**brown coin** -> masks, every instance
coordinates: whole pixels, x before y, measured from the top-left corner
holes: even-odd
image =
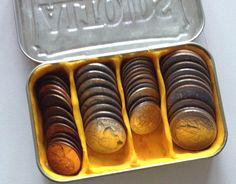
[[[170,66],[178,62],[187,61],[192,61],[197,63],[201,65],[207,69],[208,69],[206,62],[197,54],[189,50],[178,50],[166,56],[161,62],[161,67],[162,73],[165,73]]]
[[[113,77],[106,73],[102,71],[96,70],[92,70],[88,71],[82,74],[82,76],[81,74],[79,78],[77,78],[76,86],[79,86],[84,82],[90,79],[95,78],[100,78],[108,81],[114,84],[115,85],[116,85],[116,81]]]
[[[176,78],[180,76],[187,75],[194,75],[199,77],[204,81],[210,86],[211,86],[211,82],[208,76],[207,76],[203,73],[197,70],[189,68],[183,68],[185,69],[180,69],[169,75],[165,81],[168,82],[169,82]]]
[[[212,117],[215,117],[215,113],[214,109],[212,109],[209,105],[202,101],[195,99],[186,99],[182,100],[176,103],[169,109],[168,114],[169,119],[172,119],[172,115],[177,111],[183,108],[190,107],[195,107],[200,108],[206,111],[210,114],[211,114]]]
[[[104,64],[100,63],[91,63],[89,64],[88,64],[84,66],[83,66],[77,70],[77,72],[75,76],[76,81],[82,74],[83,74],[89,71],[94,70],[98,70],[108,74],[108,75],[112,76],[112,77],[115,81],[116,79],[114,72],[109,67]]]
[[[133,93],[129,96],[128,95],[127,102],[127,108],[130,109],[131,105],[134,102],[139,99],[145,97],[152,97],[156,99],[160,98],[158,93],[157,90],[153,89],[154,88],[145,87],[144,88],[140,88],[138,89]]]
[[[76,175],[79,171],[81,167],[82,161],[78,153],[75,148],[66,142],[60,141],[52,141],[47,148],[47,159],[49,164],[53,171],[61,175],[71,176],[72,175]]]
[[[66,109],[71,113],[72,113],[72,107],[70,103],[70,102],[67,101],[63,96],[56,94],[46,94],[41,100],[41,105],[43,110],[49,108],[47,107],[55,106],[59,106]]]
[[[106,80],[99,78],[92,78],[94,79],[90,79],[82,83],[78,88],[78,93],[80,96],[83,92],[92,87],[98,87],[96,86],[108,88],[112,90],[118,94],[118,90],[116,85]]]
[[[117,120],[119,123],[124,124],[122,117],[116,114],[111,111],[98,111],[90,115],[84,123],[84,127],[88,126],[88,125],[92,120],[102,117],[100,118],[104,117],[107,117]]]
[[[146,102],[141,103],[137,106],[134,109],[131,114],[130,119],[130,124],[132,131],[133,131],[137,134],[142,135],[150,133],[157,129],[159,125],[160,125],[162,121],[161,112],[159,107],[157,104],[150,101],[146,101]]]
[[[209,93],[213,94],[212,93],[212,91],[210,87],[205,83],[199,80],[195,79],[191,79],[187,78],[188,79],[182,79],[178,81],[177,81],[170,86],[167,90],[167,96],[168,96],[170,92],[177,88],[177,87],[185,85],[190,84],[196,85],[204,88],[209,91]]]
[[[122,148],[125,145],[126,141],[126,129],[117,120],[107,117],[100,117],[102,118],[97,118],[90,122],[86,128],[85,129],[86,141],[88,145],[93,151],[105,154],[108,154],[116,152]]]
[[[117,102],[121,103],[120,98],[118,94],[112,90],[108,88],[104,87],[96,86],[98,87],[93,87],[89,88],[81,94],[79,98],[80,102],[80,103],[82,106],[84,102],[90,97],[97,95],[103,95],[108,96],[115,99]]]
[[[199,86],[194,85],[190,84],[186,85],[184,85],[177,88],[170,92],[169,96],[167,98],[167,106],[169,110],[175,103],[176,103],[181,100],[186,99],[196,99],[202,101],[206,103],[213,109],[214,109],[214,100],[212,95],[206,89]]]
[[[210,78],[210,77],[209,73],[207,69],[201,65],[192,61],[180,61],[182,62],[178,62],[174,64],[168,68],[164,75],[164,79],[166,79],[169,75],[177,70],[185,68],[190,68],[195,69],[203,73]]]
[[[193,107],[193,108],[188,107],[183,109],[174,115],[172,120],[171,121],[170,126],[173,140],[175,144],[184,149],[189,150],[197,151],[205,149],[211,145],[214,141],[216,137],[217,133],[216,125],[214,120],[211,115],[202,109],[197,108]]]
[[[62,116],[67,118],[71,120],[72,121],[74,121],[74,118],[72,114],[65,109],[61,107],[57,106],[50,106],[52,107],[48,107],[43,113],[44,120],[47,120],[49,117],[54,116]]]
[[[85,101],[81,107],[81,113],[84,114],[87,110],[90,107],[97,104],[108,104],[112,105],[117,108],[120,109],[122,109],[121,104],[118,102],[113,98],[108,96],[102,95],[95,95],[90,97]]]
[[[94,114],[99,111],[109,111],[119,116],[120,117],[122,117],[122,114],[120,109],[118,109],[112,105],[108,104],[96,104],[94,105],[89,108],[88,109],[83,115],[83,121],[86,122],[87,122],[88,118],[90,117]]]

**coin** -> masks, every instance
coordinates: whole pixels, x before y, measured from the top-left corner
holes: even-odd
[[[146,101],[146,102],[141,103],[137,106],[134,109],[131,114],[130,119],[130,124],[132,131],[136,133],[137,134],[142,135],[147,134],[152,132],[159,127],[162,121],[160,108],[159,107],[157,104],[150,101]]]
[[[115,74],[114,73],[109,67],[104,64],[100,63],[91,63],[86,65],[85,65],[78,69],[76,73],[75,78],[77,79],[83,74],[89,71],[94,70],[98,70],[104,72],[113,77],[114,80],[116,80]]]
[[[161,69],[164,74],[168,68],[172,65],[178,62],[187,61],[192,61],[197,63],[201,65],[207,69],[208,69],[207,65],[203,59],[197,54],[189,50],[178,50],[164,57],[161,62]]]
[[[211,114],[212,117],[215,117],[215,110],[210,107],[209,105],[202,101],[195,99],[186,99],[179,101],[176,103],[169,109],[168,114],[169,119],[172,119],[172,116],[176,111],[186,107],[195,107],[200,108],[206,111],[210,114]]]
[[[197,99],[202,101],[206,103],[213,109],[214,109],[214,100],[211,94],[206,89],[196,85],[188,84],[189,85],[184,85],[177,88],[170,92],[169,96],[167,98],[167,106],[169,110],[173,105],[174,104],[179,101],[185,99]]]
[[[107,117],[101,117],[95,119],[89,123],[85,129],[86,141],[88,145],[93,151],[98,152],[104,154],[108,154],[116,152],[122,148],[125,145],[126,141],[126,131],[123,126],[123,125],[118,122],[117,120]]]
[[[61,107],[57,106],[50,106],[52,107],[48,107],[43,113],[44,120],[47,120],[49,117],[59,115],[57,116],[62,116],[67,118],[71,120],[72,121],[74,121],[73,115],[65,109]]]
[[[88,71],[82,74],[82,76],[81,74],[79,78],[77,78],[76,86],[80,86],[83,82],[93,78],[100,78],[108,81],[116,85],[116,82],[114,78],[108,74],[104,72],[97,70],[91,70],[89,71]]]
[[[96,86],[98,87],[93,87],[89,88],[83,92],[81,94],[79,98],[80,103],[81,105],[90,97],[97,95],[103,95],[108,96],[115,99],[118,102],[120,102],[120,98],[118,94],[112,90],[108,88],[104,87]]]
[[[173,118],[170,123],[170,127],[174,143],[180,147],[187,150],[199,151],[204,149],[210,146],[214,141],[216,137],[217,133],[217,131],[215,121],[210,114],[205,111],[205,110],[194,107],[195,108],[193,108],[188,107],[183,109],[174,115]]]
[[[47,159],[49,164],[53,171],[61,175],[71,176],[72,175],[76,175],[79,171],[81,167],[82,161],[78,153],[73,146],[72,146],[66,142],[60,141],[54,141],[48,144],[50,145],[47,148]]]

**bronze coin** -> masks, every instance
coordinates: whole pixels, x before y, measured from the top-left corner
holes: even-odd
[[[89,108],[88,109],[83,115],[83,121],[86,122],[89,117],[93,114],[99,111],[109,111],[113,113],[114,113],[120,117],[122,117],[122,114],[120,109],[118,109],[112,105],[108,104],[96,104],[94,105]]]
[[[177,70],[185,68],[190,68],[195,69],[203,73],[210,78],[210,76],[208,70],[201,65],[192,61],[180,61],[182,62],[178,62],[169,67],[164,74],[164,79],[166,79],[169,75]]]
[[[100,118],[105,117],[109,117],[116,120],[123,125],[124,125],[123,118],[117,114],[113,113],[115,112],[109,111],[98,111],[90,115],[84,123],[84,127],[86,127],[92,120],[102,117]]]
[[[97,95],[103,95],[108,96],[115,99],[117,102],[121,103],[120,98],[118,94],[112,90],[108,88],[104,87],[96,86],[98,87],[92,87],[87,89],[86,91],[82,92],[82,93],[79,97],[80,104],[83,105],[84,102],[90,97]]]
[[[157,104],[150,101],[146,101],[146,102],[141,103],[135,107],[130,116],[130,124],[132,131],[136,133],[137,134],[142,135],[150,133],[157,129],[160,125],[162,121],[161,112],[160,108]]]
[[[92,87],[103,87],[108,88],[112,90],[118,94],[119,94],[118,91],[117,86],[114,84],[106,80],[99,78],[92,78],[94,79],[90,79],[82,83],[78,88],[78,94],[80,95],[88,89]]]
[[[67,125],[72,128],[76,131],[77,131],[77,128],[74,122],[67,118],[62,116],[52,116],[48,118],[45,122],[45,130],[47,130],[49,126],[50,126],[55,123],[62,123]]]
[[[177,81],[170,86],[167,90],[167,96],[168,96],[170,92],[177,88],[177,87],[189,84],[191,84],[203,87],[204,88],[210,92],[212,95],[212,91],[211,89],[208,85],[201,81],[196,79],[190,79],[186,78],[188,79],[182,79],[178,81]]]
[[[76,175],[79,171],[81,168],[82,160],[80,157],[80,156],[75,149],[75,148],[66,142],[60,141],[52,141],[47,148],[47,159],[49,164],[53,171],[61,175],[71,176],[72,175]]]
[[[206,62],[197,54],[189,50],[178,50],[168,55],[162,59],[161,63],[161,67],[162,73],[166,73],[167,69],[171,67],[170,66],[178,62],[187,61],[192,61],[197,63],[201,65],[206,69],[208,69]]]
[[[185,69],[180,69],[169,75],[165,81],[168,82],[180,76],[185,75],[194,75],[199,77],[203,80],[210,86],[211,84],[211,82],[208,76],[207,76],[203,73],[197,70],[189,68],[183,68]]]
[[[144,87],[145,88],[140,88],[138,89],[127,98],[127,108],[130,109],[131,105],[132,104],[137,100],[144,97],[152,97],[156,99],[160,98],[159,97],[159,95],[157,91],[158,90],[156,90],[152,88]]]
[[[89,71],[94,70],[98,70],[108,74],[109,75],[115,80],[116,80],[116,77],[114,73],[111,68],[110,68],[104,64],[100,63],[92,63],[85,65],[79,68],[76,73],[75,78],[76,80],[83,74]]]
[[[215,121],[211,115],[207,112],[205,110],[194,107],[191,108],[189,107],[181,109],[181,110],[176,112],[172,119],[170,123],[170,127],[174,143],[180,147],[187,150],[199,151],[207,148],[213,143],[215,139],[217,134],[217,130]]]
[[[121,104],[118,102],[113,98],[108,96],[102,95],[94,95],[96,96],[92,96],[87,99],[83,104],[80,109],[81,109],[82,116],[87,110],[87,109],[97,104],[108,104],[112,105],[117,108],[120,109],[122,109]]]
[[[52,107],[48,107],[43,113],[44,120],[47,120],[49,117],[54,116],[62,116],[67,118],[71,120],[72,121],[74,121],[74,118],[72,114],[67,110],[61,107],[57,106],[50,106]]]
[[[66,109],[71,113],[72,113],[72,107],[70,103],[70,102],[67,101],[63,96],[56,94],[47,94],[43,97],[42,97],[41,101],[40,105],[41,104],[43,110],[49,108],[47,107],[55,106],[59,106]]]
[[[195,107],[200,108],[206,111],[210,114],[211,114],[211,116],[215,118],[215,110],[210,107],[209,105],[202,101],[195,99],[186,99],[182,100],[176,103],[169,109],[168,114],[169,119],[170,119],[174,118],[171,116],[177,111],[183,108],[191,107]]]
[[[184,85],[177,88],[170,92],[169,96],[167,98],[167,106],[169,110],[175,103],[176,103],[181,100],[186,99],[195,99],[200,100],[206,103],[213,109],[214,109],[214,100],[212,95],[206,89],[196,85],[188,84],[189,85]]]
[[[126,130],[122,124],[116,120],[112,118],[106,117],[101,117],[93,120],[89,123],[85,129],[85,133],[86,139],[87,144],[93,151],[105,154],[108,154],[116,152],[120,150],[125,145],[126,141]]]
[[[102,71],[96,70],[92,70],[88,71],[82,74],[82,76],[81,74],[79,78],[77,78],[76,86],[79,86],[84,82],[90,79],[95,78],[100,78],[108,81],[114,84],[115,85],[116,85],[116,81],[113,77],[106,73]]]

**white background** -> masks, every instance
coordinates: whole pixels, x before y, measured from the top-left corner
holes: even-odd
[[[82,184],[93,183],[102,184],[109,183],[127,183],[134,184],[143,183],[148,184],[152,183],[161,184],[236,184],[236,85],[236,0],[230,0],[225,1],[221,0],[204,0],[203,5],[206,17],[205,36],[207,39],[208,48],[215,59],[216,66],[223,103],[229,134],[227,145],[221,154],[212,159],[183,163],[140,171],[93,179],[77,182]],[[35,64],[27,59],[21,52],[18,46],[17,42],[12,4],[11,0],[1,0],[0,11],[0,184],[10,184],[14,183],[21,184],[39,184],[43,183],[47,184],[52,183],[41,175],[36,165],[33,143],[33,138],[31,129],[25,90],[26,82],[30,73],[35,66]]]

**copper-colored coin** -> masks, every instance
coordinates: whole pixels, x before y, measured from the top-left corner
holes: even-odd
[[[210,77],[209,73],[207,69],[201,65],[192,61],[180,61],[182,62],[178,62],[169,67],[166,72],[164,74],[164,79],[165,79],[172,73],[177,70],[185,68],[190,68],[195,69],[203,73],[210,78]]]
[[[199,80],[195,79],[191,79],[187,78],[188,79],[182,79],[178,81],[177,81],[170,86],[167,90],[167,95],[168,97],[169,93],[180,86],[187,85],[187,84],[191,84],[199,86],[204,88],[210,92],[212,95],[212,91],[210,87],[205,83]]]
[[[41,101],[41,105],[43,109],[47,109],[48,107],[55,106],[59,106],[66,109],[71,113],[72,113],[72,107],[70,103],[70,102],[67,101],[63,96],[56,94],[47,94],[43,97],[42,97]]]
[[[217,133],[217,129],[216,126],[215,121],[210,114],[202,109],[197,108],[193,107],[193,108],[188,107],[183,109],[182,109],[176,113],[171,121],[170,126],[173,140],[175,144],[184,149],[197,151],[205,149],[211,145],[214,141],[216,137]]]
[[[185,69],[180,69],[169,75],[165,81],[169,83],[171,81],[180,76],[187,75],[194,75],[199,77],[204,81],[210,86],[211,84],[210,78],[203,73],[197,70],[189,68],[183,68]]]
[[[74,121],[73,115],[65,109],[61,107],[57,106],[50,106],[52,107],[48,107],[43,113],[44,120],[47,120],[49,117],[54,116],[62,116],[67,118],[71,120],[72,121]]]
[[[146,101],[146,102],[141,103],[135,107],[131,114],[130,119],[130,124],[132,131],[133,131],[137,134],[141,135],[150,133],[157,129],[160,124],[161,124],[162,120],[160,108],[157,104],[150,101]]]
[[[102,71],[113,77],[114,80],[116,80],[116,78],[114,72],[109,67],[104,64],[100,63],[92,63],[85,65],[78,69],[75,76],[76,80],[83,74],[89,71],[93,70],[97,70]]]
[[[126,141],[126,131],[122,124],[120,124],[117,120],[107,117],[100,117],[102,118],[97,118],[90,122],[86,128],[85,129],[86,141],[88,145],[93,151],[105,154],[108,154],[113,153],[119,150],[125,145]]]
[[[90,97],[85,101],[81,107],[81,113],[84,114],[87,110],[90,107],[97,104],[108,104],[112,105],[117,108],[120,109],[122,108],[120,103],[118,102],[113,98],[108,96],[102,95],[95,95]]]
[[[55,141],[51,143],[50,143],[48,147],[47,148],[47,159],[49,164],[53,171],[61,175],[67,175],[65,176],[75,175],[78,173],[81,167],[82,161],[78,153],[75,148],[66,142],[60,141]]]
[[[196,99],[202,101],[206,103],[213,109],[214,109],[214,101],[213,97],[210,92],[206,90],[206,89],[196,85],[188,84],[189,85],[184,85],[177,88],[170,92],[169,96],[167,98],[167,106],[169,110],[175,103],[176,103],[181,100],[186,99]]]
[[[114,84],[115,86],[116,84],[116,80],[110,75],[102,71],[96,70],[91,70],[89,71],[88,71],[82,74],[82,76],[81,74],[79,78],[77,78],[76,86],[79,86],[84,82],[90,79],[95,78],[100,78],[108,81]]]
[[[104,87],[103,87],[97,86],[99,87],[93,87],[89,88],[80,95],[79,98],[80,103],[82,106],[84,102],[90,97],[97,95],[103,95],[108,96],[115,99],[117,102],[121,103],[120,100],[120,98],[118,94],[112,90],[108,88]]]
[[[87,122],[88,118],[92,116],[94,114],[99,111],[109,111],[120,117],[122,117],[122,115],[121,110],[117,108],[112,105],[108,104],[96,104],[94,105],[89,108],[88,109],[83,115],[83,121],[86,122]]]
[[[80,95],[88,89],[94,87],[103,87],[108,88],[112,90],[118,94],[118,90],[116,85],[115,84],[103,79],[99,78],[93,78],[91,79],[90,79],[82,83],[78,88],[78,94]]]
[[[98,111],[90,115],[84,123],[85,128],[92,120],[102,117],[100,118],[104,117],[108,117],[116,120],[121,124],[124,124],[123,121],[122,117],[116,114],[111,111]]]
[[[195,107],[200,108],[206,111],[210,114],[211,114],[212,117],[215,117],[215,110],[210,107],[209,105],[202,101],[195,99],[185,99],[183,100],[182,100],[176,103],[169,109],[168,114],[169,119],[172,119],[172,115],[177,111],[183,108],[190,107]]]
[[[162,60],[161,65],[161,69],[164,74],[170,66],[178,62],[187,61],[192,61],[197,63],[201,65],[207,69],[208,69],[206,62],[197,54],[189,50],[178,50],[168,55]]]

